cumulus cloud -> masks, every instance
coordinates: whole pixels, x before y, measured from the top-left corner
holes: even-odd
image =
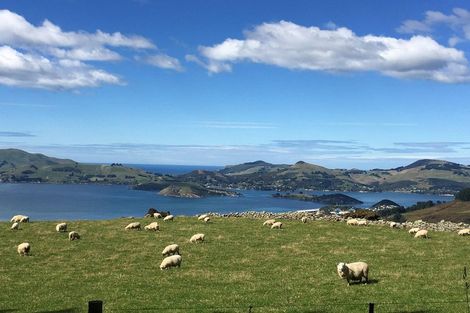
[[[65,31],[55,24],[48,20],[37,26],[30,23],[22,16],[8,10],[0,10],[0,84],[11,86],[51,89],[76,89],[86,87],[96,87],[105,84],[124,84],[123,79],[116,75],[96,67],[96,62],[92,66],[88,61],[102,62],[123,60],[119,50],[125,48],[138,51],[147,50],[156,50],[156,46],[147,38],[137,35],[125,35],[119,32],[109,33],[98,30],[92,33],[84,31]],[[162,66],[178,65],[179,61],[167,56],[167,64],[161,59]]]
[[[165,54],[158,54],[154,55],[148,56],[142,59],[145,63],[164,69],[168,69],[178,71],[183,71],[184,69],[180,63],[179,60],[173,57],[169,56]]]
[[[443,26],[451,29],[455,34],[450,37],[448,41],[450,46],[454,46],[463,41],[470,40],[470,11],[460,8],[454,8],[451,14],[447,14],[437,11],[427,11],[423,20],[405,20],[397,29],[398,32],[411,34],[422,33],[431,33],[438,27]]]
[[[430,37],[417,35],[407,39],[371,35],[359,36],[349,29],[344,27],[333,29],[321,29],[317,27],[307,27],[286,21],[282,21],[275,23],[265,23],[257,26],[253,29],[245,32],[245,39],[228,38],[221,43],[210,46],[200,46],[199,50],[205,61],[200,60],[194,56],[186,56],[187,60],[197,62],[213,73],[231,71],[234,63],[241,62],[248,62],[259,63],[277,66],[293,70],[303,70],[337,72],[349,72],[372,71],[378,72],[388,76],[410,79],[424,79],[447,83],[466,82],[470,81],[470,73],[467,60],[462,51],[452,48],[442,46]]]

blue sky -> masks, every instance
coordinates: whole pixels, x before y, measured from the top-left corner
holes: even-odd
[[[467,1],[166,1],[140,0],[99,1],[49,0],[5,0],[0,3],[0,148],[18,148],[86,162],[105,162],[225,165],[262,159],[273,163],[291,163],[302,160],[330,167],[357,168],[393,167],[424,158],[437,158],[470,164],[469,118],[470,114],[470,6]]]

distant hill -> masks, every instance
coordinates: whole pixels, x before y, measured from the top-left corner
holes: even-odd
[[[158,175],[150,173],[137,169],[126,167],[119,164],[100,165],[79,163],[72,160],[49,157],[42,154],[33,154],[17,149],[0,149],[0,182],[32,182],[55,183],[93,183],[116,184],[126,184],[130,185],[147,182],[159,182],[171,180],[166,176]]]
[[[301,161],[292,165],[280,164],[273,164],[262,161],[251,162],[227,167],[215,172],[193,173],[180,176],[183,180],[187,179],[193,182],[221,187],[287,191],[299,189],[347,191],[392,191],[415,192],[448,193],[454,193],[464,188],[470,187],[470,166],[439,160],[420,160],[406,166],[390,169],[359,170],[355,169],[331,169]]]
[[[438,222],[442,220],[450,221],[455,222],[459,222],[470,223],[470,202],[464,202],[455,200],[451,202],[445,203],[428,208],[405,213],[406,219],[412,221],[421,219],[422,220],[430,222]]]

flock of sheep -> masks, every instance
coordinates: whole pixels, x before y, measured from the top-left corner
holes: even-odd
[[[10,222],[13,223],[10,229],[13,230],[20,230],[20,223],[28,223],[30,220],[28,216],[22,215],[16,215],[11,218]],[[24,242],[18,245],[17,250],[18,254],[22,256],[26,256],[30,254],[31,250],[31,246],[28,242]],[[57,232],[67,232],[67,223],[58,223],[55,228]],[[75,231],[71,231],[68,236],[70,241],[80,239],[79,233]]]
[[[342,262],[337,264],[337,272],[340,277],[347,280],[348,284],[352,281],[361,281],[364,279],[366,284],[368,282],[369,268],[368,264],[364,262],[360,262],[346,263]],[[181,266],[182,258],[178,244],[170,244],[163,249],[162,254],[165,257],[160,265],[160,270]],[[22,215],[14,215],[11,220],[12,225],[10,230],[18,230],[20,223],[29,223],[29,217]],[[414,235],[415,238],[428,238],[428,230],[416,227],[409,229],[409,233]],[[25,242],[18,245],[17,252],[23,256],[29,255],[31,250],[31,245]],[[274,219],[267,219],[262,226],[268,226],[272,229],[282,229],[283,223]],[[346,222],[347,225],[358,226],[367,226],[368,222],[366,220],[350,218]],[[174,221],[174,216],[170,214],[163,217],[159,212],[151,214],[146,214],[146,217],[163,218],[163,221]],[[192,243],[204,242],[205,234],[199,233],[192,236],[189,240]],[[152,222],[143,228],[148,231],[159,231],[160,229],[158,222]],[[138,222],[131,222],[125,228],[125,230],[141,230],[141,224]],[[67,223],[60,223],[56,225],[56,232],[67,232]],[[72,241],[80,238],[79,232],[71,231],[68,237]],[[210,222],[210,216],[207,214],[198,215],[198,219],[206,223]],[[470,228],[458,230],[458,235],[465,236],[470,235]],[[395,222],[389,222],[390,228],[400,228],[399,224]],[[304,224],[308,221],[307,217],[302,217],[301,220]]]
[[[181,267],[182,258],[180,253],[180,249],[178,244],[171,244],[166,246],[162,252],[162,254],[165,258],[163,260],[160,265],[160,270],[166,269],[172,267]],[[192,243],[203,242],[205,238],[205,234],[199,233],[192,236],[189,241]],[[158,222],[152,222],[144,227],[145,230],[152,231],[159,231],[160,229]],[[132,222],[125,227],[125,230],[141,230],[141,224],[138,222]],[[207,223],[211,220],[207,213],[202,215],[197,218]],[[163,217],[161,213],[156,212],[152,214],[146,214],[145,217],[162,218]],[[171,215],[166,215],[163,219],[163,221],[173,221],[175,216]]]

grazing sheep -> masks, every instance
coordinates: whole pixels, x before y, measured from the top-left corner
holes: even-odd
[[[150,223],[151,224],[145,226],[145,228],[144,226],[145,230],[151,230],[155,231],[159,230],[159,226],[157,222],[154,222]]]
[[[307,223],[308,219],[308,218],[304,216],[304,217],[301,218],[301,222],[303,223]]]
[[[346,279],[349,286],[351,281],[355,281],[359,280],[361,282],[363,277],[365,279],[365,283],[369,282],[368,281],[368,277],[369,267],[367,263],[363,262],[356,262],[352,263],[339,263],[337,266],[337,270],[338,274],[341,278]]]
[[[176,244],[170,244],[163,249],[162,254],[164,256],[175,255],[175,254],[179,255],[179,246]]]
[[[281,229],[283,224],[280,222],[274,222],[276,223],[272,224],[271,229]]]
[[[162,262],[160,266],[160,268],[161,270],[166,269],[170,267],[179,267],[181,266],[182,258],[180,255],[171,255],[173,256],[166,257]]]
[[[75,231],[71,231],[69,234],[69,240],[71,241],[80,239],[80,237],[79,233]]]
[[[356,225],[359,226],[367,226],[368,224],[366,220],[358,220]]]
[[[424,230],[420,230],[417,232],[416,233],[414,237],[415,238],[428,238],[428,231],[423,229]]]
[[[125,230],[130,230],[135,229],[140,230],[141,228],[141,224],[138,222],[133,222],[129,224],[125,227]]]
[[[56,225],[56,231],[59,232],[66,232],[67,230],[67,224],[65,223],[60,223]]]
[[[210,215],[207,214],[201,214],[198,218],[198,220],[203,220]]]
[[[174,216],[172,215],[168,215],[162,220],[165,221],[173,221],[174,220]]]
[[[463,229],[458,231],[458,235],[462,236],[466,236],[470,235],[470,228],[465,228],[467,229]]]
[[[162,218],[162,215],[161,214],[157,212],[158,213],[154,213],[153,216],[155,218]]]
[[[352,226],[358,225],[358,220],[356,219],[351,219],[347,220],[347,225],[354,225]]]
[[[203,221],[206,223],[210,222],[210,217],[208,216],[206,216]]]
[[[12,223],[18,222],[21,223],[25,223],[29,222],[29,217],[24,215],[16,215],[12,217],[10,221]]]
[[[421,229],[417,227],[413,227],[415,228],[412,228],[408,231],[410,235],[411,234],[415,234]]]
[[[25,242],[26,243],[20,243],[22,244],[18,245],[17,250],[18,253],[23,256],[29,255],[31,248],[30,244]]]
[[[398,228],[399,227],[399,223],[394,222],[390,222],[389,226],[391,227],[389,228]]]
[[[203,242],[205,238],[205,235],[201,233],[199,233],[194,235],[190,238],[190,242],[192,243]]]
[[[17,222],[13,223],[13,224],[10,229],[13,230],[19,230],[19,224],[20,223]]]
[[[273,219],[270,219],[266,220],[263,224],[263,226],[267,226],[265,225],[269,226],[273,225],[276,221]]]

